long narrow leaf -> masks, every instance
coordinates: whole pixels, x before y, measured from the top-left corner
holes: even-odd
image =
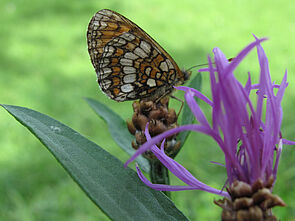
[[[108,216],[113,220],[188,220],[163,193],[150,189],[141,182],[134,171],[128,168],[124,168],[122,163],[116,158],[98,146],[67,126],[43,114],[26,108],[8,105],[1,105],[18,121],[30,130],[48,149],[98,207]]]

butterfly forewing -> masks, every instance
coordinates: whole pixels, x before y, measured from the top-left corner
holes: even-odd
[[[163,95],[168,94],[173,90],[173,85],[184,82],[184,77],[177,65],[167,52],[162,48],[147,34],[135,24],[126,18],[119,14],[110,10],[105,9],[96,13],[91,20],[88,27],[87,37],[88,43],[88,49],[92,63],[96,71],[98,82],[103,92],[113,99],[117,101],[133,100],[146,98],[151,100],[159,98]]]

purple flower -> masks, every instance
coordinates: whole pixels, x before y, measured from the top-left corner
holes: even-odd
[[[185,99],[199,124],[187,125],[178,127],[165,132],[155,137],[151,138],[146,128],[145,134],[148,141],[138,149],[138,151],[124,164],[127,165],[139,155],[150,149],[160,161],[176,176],[184,182],[187,186],[175,186],[155,184],[150,183],[143,175],[137,166],[137,171],[140,178],[145,184],[157,190],[168,191],[174,191],[198,189],[223,196],[229,197],[228,193],[211,187],[201,182],[191,174],[182,166],[174,160],[165,155],[163,145],[165,139],[173,134],[188,130],[199,132],[207,135],[214,139],[224,153],[225,161],[225,166],[227,173],[227,184],[232,184],[235,180],[242,181],[251,185],[259,179],[266,183],[271,178],[276,179],[277,170],[283,143],[294,145],[294,142],[283,139],[280,130],[282,118],[282,112],[281,103],[287,84],[287,71],[285,74],[280,85],[272,83],[269,72],[268,61],[264,51],[260,43],[266,40],[265,38],[259,39],[254,36],[256,40],[240,52],[230,64],[223,53],[217,47],[213,51],[214,55],[215,67],[208,55],[208,68],[198,70],[202,72],[209,72],[211,87],[211,100],[197,90],[185,86],[175,87],[179,90],[185,91]],[[260,78],[258,84],[252,84],[250,74],[244,87],[235,77],[233,72],[243,59],[255,46],[257,51],[260,68]],[[211,106],[211,124],[207,119],[199,106],[195,100],[195,96]],[[250,101],[250,94],[252,90],[256,91],[256,106]],[[155,144],[163,141],[160,150]],[[265,114],[262,113],[265,108]]]

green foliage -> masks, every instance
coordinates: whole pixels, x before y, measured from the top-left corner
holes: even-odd
[[[86,98],[87,102],[98,115],[100,117],[107,123],[109,130],[110,133],[115,142],[125,151],[131,156],[135,153],[135,150],[132,148],[131,143],[134,138],[130,133],[127,128],[126,121],[123,120],[119,115],[114,112],[109,108],[107,106],[100,102],[90,98]],[[149,163],[146,159],[141,156],[139,156],[136,160],[140,166],[145,172],[149,172],[150,167]]]
[[[113,220],[179,220],[188,220],[183,215],[165,195],[148,187],[141,182],[134,171],[128,168],[125,169],[122,163],[116,158],[94,143],[85,138],[75,131],[63,124],[43,114],[26,108],[8,105],[3,105],[4,108],[22,124],[30,130],[48,149],[79,185],[93,202],[107,215]]]
[[[270,40],[263,45],[269,58],[271,75],[276,81],[280,81],[286,67],[288,71],[289,86],[286,91],[286,96],[283,102],[284,114],[282,133],[285,138],[295,140],[294,120],[295,96],[294,90],[295,74],[295,66],[294,59],[295,49],[293,29],[295,17],[294,12],[295,2],[290,0],[274,1],[247,1],[153,0],[105,0],[97,1],[17,0],[1,0],[0,5],[0,89],[0,103],[15,104],[32,108],[49,115],[65,123],[124,161],[130,157],[122,151],[113,140],[106,129],[106,124],[93,113],[81,97],[92,97],[109,107],[124,119],[131,118],[131,102],[117,103],[107,98],[99,91],[95,74],[87,52],[86,39],[86,28],[90,19],[97,10],[107,8],[117,11],[129,18],[145,30],[167,50],[181,67],[188,67],[198,64],[206,63],[206,57],[214,47],[220,47],[228,57],[233,57],[248,43],[253,40],[251,32],[260,37],[269,37]],[[15,123],[3,110],[0,114],[1,125],[0,132],[1,147],[0,162],[0,220],[12,221],[17,220],[70,220],[74,221],[87,220],[108,220],[75,184],[54,159],[30,133]],[[222,154],[215,144],[200,134],[192,133],[177,158],[191,172],[202,181],[218,188],[223,188],[225,170],[215,165],[210,165],[209,160],[222,161]],[[292,220],[295,216],[294,188],[295,176],[294,160],[295,156],[293,148],[285,146],[283,150],[276,185],[274,190],[287,204],[287,208],[279,208],[274,211],[281,220]],[[192,220],[218,220],[221,211],[212,203],[212,195],[195,191],[172,193],[172,199],[181,210]],[[257,74],[257,60],[253,52],[239,68],[241,73],[238,77],[247,79],[247,70]],[[203,90],[209,96],[208,76],[203,75]],[[172,184],[182,184],[175,180],[172,180]],[[177,96],[183,98],[183,93],[178,92]],[[180,104],[171,102],[178,109]]]

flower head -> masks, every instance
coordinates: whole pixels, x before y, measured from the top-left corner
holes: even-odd
[[[241,181],[252,186],[258,180],[264,184],[268,183],[270,179],[275,181],[277,172],[278,164],[283,143],[288,144],[295,144],[294,142],[282,139],[280,130],[282,118],[282,113],[281,102],[287,85],[287,71],[285,74],[280,85],[274,84],[271,80],[268,65],[268,61],[264,51],[260,44],[265,38],[259,39],[254,36],[256,40],[245,48],[229,63],[227,59],[218,47],[213,50],[215,67],[208,55],[208,61],[209,67],[198,71],[205,72],[209,72],[211,87],[211,95],[212,99],[210,99],[197,90],[184,86],[176,87],[176,89],[185,91],[185,99],[199,124],[187,125],[172,129],[152,138],[151,138],[147,129],[145,133],[148,141],[143,145],[139,149],[134,156],[129,159],[126,164],[132,161],[137,156],[147,150],[151,150],[162,163],[177,177],[187,184],[186,186],[176,186],[153,184],[146,179],[137,167],[138,174],[142,181],[154,189],[166,191],[173,191],[191,189],[198,189],[228,197],[230,193],[215,189],[201,182],[190,174],[187,170],[174,160],[165,155],[163,148],[159,149],[155,144],[162,141],[173,134],[188,130],[199,132],[207,135],[215,140],[218,145],[224,153],[225,166],[227,173],[227,182],[229,186],[236,181]],[[248,79],[244,86],[238,81],[234,75],[234,71],[247,54],[256,46],[260,68],[260,78],[258,84],[252,84],[250,73]],[[208,104],[211,108],[211,122],[206,118],[198,103],[194,100],[195,96]],[[256,101],[255,106],[250,97],[251,91],[256,91]]]

